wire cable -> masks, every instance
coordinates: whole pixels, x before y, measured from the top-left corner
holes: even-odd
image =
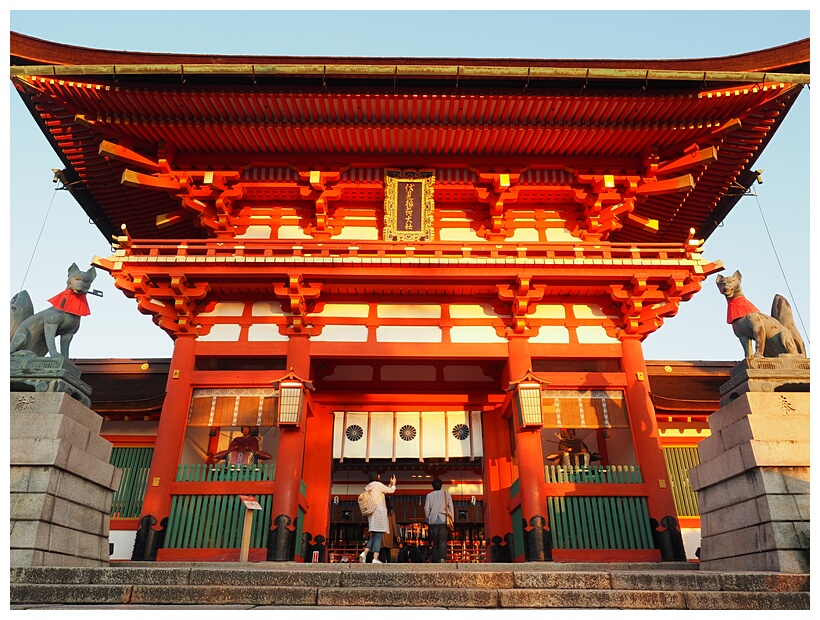
[[[55,198],[58,190],[62,188],[58,187],[55,189],[40,230],[26,270],[18,292],[22,291],[35,255],[44,230]]]
[[[782,275],[790,296],[794,305],[794,309],[803,328],[803,331],[806,337],[806,341],[810,344],[809,332],[806,328],[801,315],[794,295],[791,290],[788,279],[785,273],[766,221],[758,195],[755,191],[750,194],[756,198],[756,202],[768,237],[776,259],[777,263]]]

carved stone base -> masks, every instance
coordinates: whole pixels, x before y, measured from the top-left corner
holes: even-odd
[[[64,393],[12,392],[10,396],[10,566],[106,566],[109,561],[109,532],[111,501],[114,491],[119,487],[121,471],[109,463],[112,445],[99,435],[103,418]]]
[[[10,392],[61,392],[67,394],[87,407],[91,406],[91,387],[80,379],[81,374],[78,368],[67,358],[40,357],[29,351],[20,351],[10,355]]]
[[[722,385],[720,389],[721,396],[720,405],[724,406],[742,394],[749,392],[810,392],[810,359],[795,355],[784,355],[776,358],[747,358],[738,363],[732,370],[729,381]]]

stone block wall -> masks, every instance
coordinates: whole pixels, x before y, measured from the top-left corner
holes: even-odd
[[[10,566],[107,566],[109,559],[109,516],[112,497],[119,485],[121,472],[109,463],[112,445],[99,436],[102,420],[97,414],[64,392],[10,392],[10,513],[11,523]]]
[[[697,493],[701,520],[701,568],[705,570],[768,571],[787,573],[809,573],[810,430],[809,425],[810,397],[809,392],[745,392],[709,417],[712,435],[699,443],[698,448],[701,464],[689,471],[690,484]]]

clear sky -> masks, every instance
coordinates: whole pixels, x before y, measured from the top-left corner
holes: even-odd
[[[306,55],[436,57],[593,58],[694,58],[737,54],[792,42],[810,36],[809,10],[755,11],[745,7],[736,11],[646,11],[640,10],[528,11],[391,11],[217,12],[200,9],[201,3],[176,2],[177,11],[10,11],[10,30],[60,43],[115,50],[259,55]],[[810,90],[805,88],[755,168],[764,170],[762,184],[752,187],[757,196],[744,197],[705,245],[706,259],[723,261],[727,273],[742,271],[745,296],[767,313],[776,292],[786,296],[795,311],[795,320],[809,348],[810,310],[809,280],[810,226],[809,210]],[[107,241],[66,191],[55,191],[51,169],[63,167],[11,85],[7,130],[4,134],[8,195],[10,268],[4,281],[9,297],[22,288],[28,290],[36,310],[44,309],[47,299],[64,289],[67,267],[73,262],[86,269],[94,255],[107,256],[112,253]],[[88,297],[92,310],[72,343],[71,358],[158,358],[172,355],[172,340],[115,287],[109,274],[100,270],[94,285],[105,297]],[[739,360],[742,356],[740,345],[725,322],[726,304],[710,275],[700,292],[643,343],[647,360]],[[447,2],[421,2],[419,8],[457,6]],[[12,0],[12,9],[31,6]]]

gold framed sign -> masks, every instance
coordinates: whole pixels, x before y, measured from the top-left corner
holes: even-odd
[[[435,176],[433,170],[385,170],[385,192],[384,241],[425,241],[433,239],[433,221]]]

